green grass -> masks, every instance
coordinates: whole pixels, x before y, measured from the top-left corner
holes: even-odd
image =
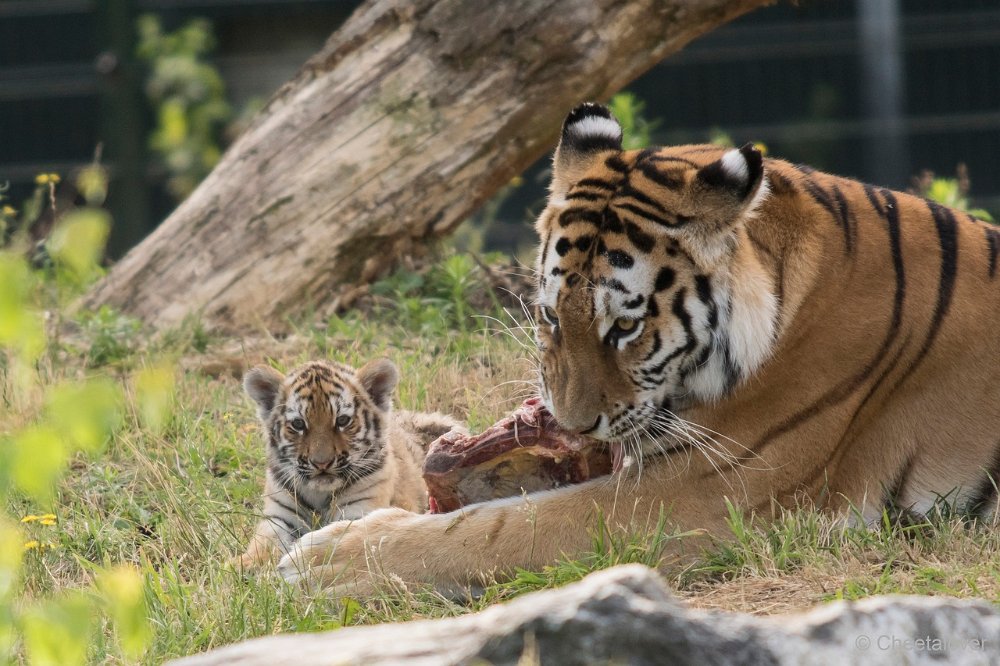
[[[242,394],[238,375],[253,363],[269,362],[285,369],[312,358],[330,358],[357,364],[382,354],[398,364],[402,376],[397,403],[406,408],[448,411],[479,430],[509,412],[528,392],[535,372],[523,334],[517,339],[496,323],[473,317],[452,302],[471,288],[456,264],[444,281],[442,300],[421,300],[421,288],[400,282],[381,287],[402,294],[400,309],[377,302],[364,313],[304,321],[283,337],[262,331],[239,338],[212,336],[195,322],[150,340],[114,313],[103,313],[58,342],[39,368],[38,381],[44,385],[95,374],[123,381],[128,371],[152,365],[154,356],[175,362],[176,394],[170,417],[159,433],[144,427],[131,408],[102,455],[76,455],[53,503],[42,506],[17,497],[9,501],[8,512],[15,517],[53,512],[57,524],[24,523],[25,538],[55,547],[28,549],[16,603],[26,604],[70,589],[87,590],[99,565],[132,564],[143,572],[152,639],[141,661],[150,664],[253,637],[281,632],[331,630],[342,626],[461,615],[531,591],[572,583],[595,570],[633,561],[656,566],[663,543],[677,536],[663,518],[654,533],[611,538],[596,528],[592,553],[533,571],[518,571],[513,580],[492,585],[475,598],[455,601],[421,588],[396,586],[367,601],[339,599],[287,587],[273,573],[244,577],[224,564],[242,550],[256,521],[263,471],[263,450],[249,402]],[[1000,539],[994,530],[948,518],[917,526],[850,529],[817,512],[801,510],[782,513],[774,520],[749,520],[734,512],[731,517],[732,540],[717,545],[690,564],[666,572],[668,583],[693,605],[765,613],[884,593],[946,594],[997,599],[1000,582]],[[101,619],[88,656],[93,663],[127,663],[114,642],[110,625]],[[40,406],[7,412],[0,434],[30,422]]]

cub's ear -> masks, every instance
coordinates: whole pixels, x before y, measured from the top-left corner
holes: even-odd
[[[392,362],[385,358],[372,360],[358,370],[356,375],[362,386],[380,409],[387,412],[391,407],[393,394],[399,379],[398,370]]]
[[[285,378],[281,373],[269,367],[257,366],[246,373],[243,380],[243,386],[246,393],[253,399],[257,406],[259,418],[263,421],[268,416],[275,406],[280,390]]]
[[[753,144],[748,143],[738,149],[729,150],[718,160],[700,169],[697,175],[698,181],[706,188],[730,194],[740,201],[746,200],[756,193],[761,184],[764,171],[762,154]]]
[[[573,109],[564,121],[560,141],[554,156],[553,175],[550,190],[554,198],[563,198],[573,183],[580,179],[582,175],[603,152],[622,150],[623,135],[621,126],[606,106],[588,102],[580,105]]]

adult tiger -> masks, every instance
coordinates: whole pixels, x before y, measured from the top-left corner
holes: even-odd
[[[392,509],[375,512],[356,525],[338,523],[306,536],[280,567],[289,580],[308,574],[326,583],[367,586],[372,553],[379,571],[437,584],[462,583],[477,572],[539,566],[587,548],[598,511],[615,528],[654,518],[663,506],[677,525],[725,536],[725,497],[749,511],[768,511],[773,499],[787,506],[800,497],[871,520],[887,505],[924,513],[942,498],[964,510],[987,515],[997,502],[994,480],[1000,473],[1000,234],[995,227],[929,201],[768,158],[750,146],[731,150],[705,145],[622,151],[620,126],[605,107],[586,103],[568,115],[556,153],[549,202],[539,218],[538,306],[542,396],[561,425],[604,442],[632,442],[632,453],[645,463],[613,484],[600,480],[519,499],[474,505],[457,514],[418,516]]]

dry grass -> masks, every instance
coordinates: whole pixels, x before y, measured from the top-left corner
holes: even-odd
[[[919,524],[904,526],[847,527],[830,516],[806,509],[787,512],[776,522],[755,521],[755,525],[734,525],[735,542],[724,544],[675,579],[678,595],[693,607],[747,612],[762,615],[799,611],[833,599],[856,599],[876,594],[915,594],[956,596],[1000,601],[1000,537],[994,524],[978,524],[957,516],[937,516]]]
[[[195,352],[188,336],[160,346],[141,344],[112,364],[85,371],[87,352],[62,353],[41,369],[42,384],[74,379],[86,372],[123,378],[122,368],[146,365],[150,356],[172,356],[177,362],[177,395],[172,419],[159,435],[143,429],[131,414],[101,457],[77,457],[52,507],[14,501],[7,509],[16,516],[51,511],[59,516],[57,526],[28,525],[28,537],[53,540],[57,549],[29,553],[21,598],[33,599],[89,584],[94,564],[132,563],[145,573],[154,640],[143,661],[152,663],[256,636],[287,631],[314,631],[352,624],[451,616],[476,610],[527,591],[564,584],[598,568],[629,561],[656,562],[650,534],[637,534],[623,543],[595,545],[595,554],[491,587],[480,597],[457,603],[425,590],[392,585],[378,598],[358,604],[289,588],[273,576],[243,577],[222,565],[245,544],[256,522],[263,471],[263,450],[249,402],[242,394],[239,378],[247,367],[267,361],[285,369],[312,358],[330,358],[358,365],[375,356],[389,356],[401,370],[398,404],[408,409],[441,410],[468,421],[477,430],[509,412],[528,392],[535,373],[523,334],[516,340],[500,326],[458,333],[445,326],[416,335],[387,316],[300,327],[294,335],[278,339],[262,333],[241,338],[200,339]],[[733,524],[733,540],[716,546],[685,570],[664,572],[679,597],[694,607],[772,614],[800,610],[833,599],[888,593],[945,594],[997,600],[1000,593],[1000,536],[992,529],[945,517],[924,526],[847,530],[826,516],[802,509],[765,522]],[[39,406],[29,395],[1,429],[29,421]],[[94,661],[113,663],[120,659],[105,640],[94,647]]]

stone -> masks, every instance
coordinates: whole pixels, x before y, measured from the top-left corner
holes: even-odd
[[[595,573],[565,588],[538,592],[463,617],[348,628],[324,633],[276,636],[256,639],[171,662],[174,666],[245,665],[411,664],[428,665],[485,663],[515,665],[525,656],[528,663],[567,665],[586,664],[777,664],[990,664],[1000,662],[1000,611],[985,602],[937,597],[895,596],[870,598],[856,602],[833,602],[804,613],[769,617],[690,609],[674,599],[656,571],[639,565],[626,565]]]

